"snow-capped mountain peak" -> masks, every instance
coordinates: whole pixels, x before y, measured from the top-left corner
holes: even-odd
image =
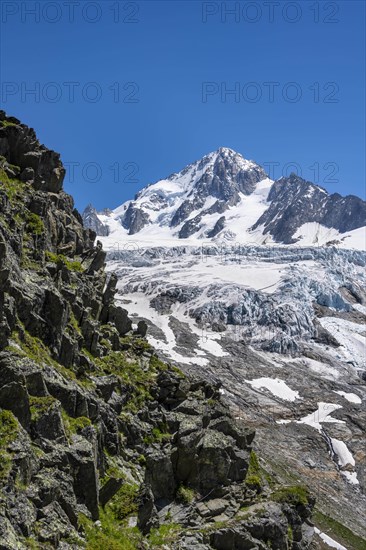
[[[110,242],[136,235],[141,241],[148,242],[155,246],[165,242],[173,243],[186,238],[190,243],[210,239],[239,242],[245,244],[265,244],[276,242],[286,244],[312,245],[337,244],[343,247],[364,248],[366,219],[366,203],[357,197],[351,196],[342,197],[338,194],[330,194],[324,189],[292,173],[274,182],[269,179],[263,168],[252,160],[248,160],[231,148],[221,147],[179,171],[145,187],[132,200],[125,203],[108,215],[98,215],[100,222],[109,228]],[[88,226],[91,212],[85,218]],[[97,226],[93,215],[93,230]]]
[[[231,149],[223,147],[187,166],[182,170],[144,188],[136,195],[135,200],[130,203],[121,219],[122,226],[131,234],[139,233],[142,229],[151,224],[157,224],[162,227],[170,226],[172,235],[181,238],[187,238],[197,232],[199,226],[202,230],[202,220],[209,215],[213,226],[205,228],[208,232],[213,229],[220,215],[231,207],[241,202],[241,197],[251,195],[254,191],[257,183],[267,178],[265,171],[258,165],[252,161],[247,160]],[[217,219],[211,217],[215,214]]]
[[[264,172],[261,167],[251,160],[246,160],[243,156],[231,149],[222,147],[217,150],[206,155],[201,159],[190,164],[177,173],[173,173],[165,179],[161,180],[146,187],[139,192],[136,198],[148,195],[152,192],[156,191],[169,192],[174,188],[169,186],[168,182],[175,184],[174,191],[182,191],[186,192],[193,191],[196,186],[203,181],[208,184],[219,172],[222,179],[227,179],[228,181],[240,183],[240,178],[241,172],[253,171],[258,168],[264,175]]]

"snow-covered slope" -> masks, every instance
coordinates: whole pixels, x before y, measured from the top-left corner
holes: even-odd
[[[233,150],[223,147],[189,165],[179,172],[143,188],[134,198],[107,214],[97,214],[102,230],[99,235],[110,235],[102,241],[106,249],[120,248],[130,243],[138,243],[142,246],[171,246],[183,241],[187,244],[196,245],[208,240],[216,242],[234,242],[244,244],[297,244],[301,246],[335,245],[341,248],[364,249],[366,237],[366,203],[355,196],[342,197],[337,194],[330,195],[324,189],[293,174],[288,177],[273,182],[259,165],[244,158]],[[95,230],[98,225],[93,211],[92,224],[89,210],[84,217],[87,226]]]

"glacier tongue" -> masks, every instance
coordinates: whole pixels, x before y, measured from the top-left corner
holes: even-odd
[[[346,300],[349,295],[358,296],[359,303],[365,298],[362,288],[364,281],[365,254],[326,248],[291,249],[286,247],[271,249],[264,247],[230,247],[220,248],[211,246],[185,247],[109,251],[109,269],[116,269],[120,277],[120,293],[128,300],[136,293],[140,294],[148,305],[152,324],[156,321],[156,312],[177,317],[180,321],[205,331],[213,331],[227,335],[233,333],[256,348],[281,353],[301,353],[305,346],[326,344],[331,346],[330,354],[360,370],[365,369],[364,360],[365,339],[361,323],[365,315]]]

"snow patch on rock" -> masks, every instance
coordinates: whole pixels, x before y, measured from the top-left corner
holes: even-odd
[[[359,404],[363,403],[362,402],[361,398],[357,395],[356,394],[342,391],[335,391],[334,389],[334,393],[335,393],[345,398],[345,399],[351,403]]]
[[[328,535],[322,532],[317,528],[315,527],[314,529],[316,534],[320,535],[319,536],[329,547],[334,548],[337,550],[347,550],[347,548],[337,542],[332,538]]]
[[[299,393],[299,392],[292,390],[284,381],[277,378],[269,378],[264,377],[256,379],[250,381],[248,380],[244,380],[254,388],[259,389],[266,389],[270,391],[275,396],[285,400],[293,402],[297,399],[301,399]]]

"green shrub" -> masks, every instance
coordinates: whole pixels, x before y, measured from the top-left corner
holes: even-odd
[[[119,520],[122,520],[132,514],[136,513],[138,508],[138,499],[139,489],[138,484],[124,483],[117,493],[112,499],[108,506],[111,510],[115,518]]]
[[[191,503],[192,503],[195,497],[195,492],[190,488],[189,488],[182,485],[178,488],[176,495],[177,500],[182,503],[187,505]]]
[[[28,231],[32,234],[36,235],[40,235],[44,233],[45,229],[44,223],[43,222],[41,218],[36,214],[32,213],[28,215],[26,227]]]

